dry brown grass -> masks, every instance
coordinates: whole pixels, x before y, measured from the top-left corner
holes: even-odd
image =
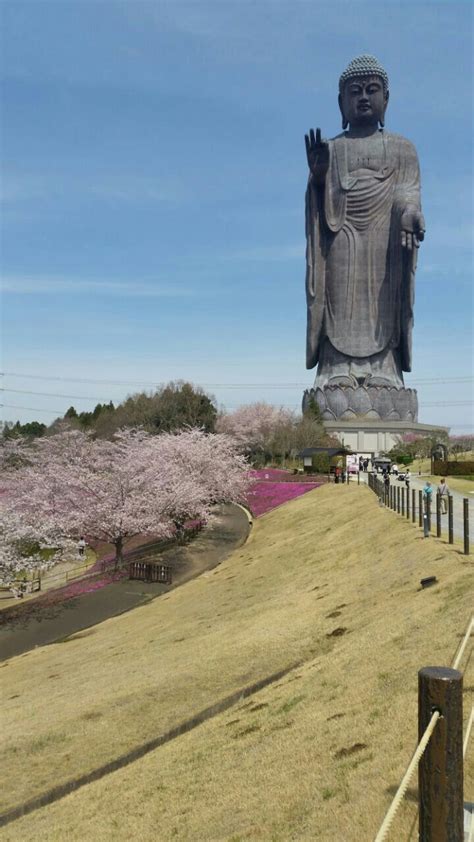
[[[2,668],[4,761],[3,772],[10,785],[2,806],[5,810],[93,769],[161,733],[233,691],[300,660],[303,664],[282,680],[123,769],[3,828],[2,840],[131,840],[312,840],[334,842],[372,840],[416,744],[417,669],[428,664],[449,665],[472,610],[472,564],[458,550],[434,539],[424,540],[417,528],[379,506],[368,488],[326,485],[256,521],[250,541],[215,570],[152,603],[74,636],[67,642],[39,649],[6,663]],[[396,820],[390,842],[406,840],[416,807],[409,798]],[[436,574],[440,584],[423,592],[419,588],[420,577]],[[472,689],[472,672],[466,674],[466,685]]]

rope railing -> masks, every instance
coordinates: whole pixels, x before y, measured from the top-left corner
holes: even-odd
[[[424,752],[440,716],[440,711],[435,711],[432,716],[428,725],[408,767],[389,808],[374,842],[381,842],[385,839],[408,787],[411,778]]]
[[[411,779],[426,749],[438,721],[443,716],[439,710],[435,710],[432,715],[420,739],[417,747],[383,820],[374,842],[383,842],[387,835],[408,788]],[[462,659],[474,627],[474,615],[470,621],[453,661],[451,670],[457,670]],[[462,745],[463,760],[466,756],[474,719],[474,706],[472,706]],[[470,827],[469,842],[474,842],[474,815]]]
[[[466,729],[466,732],[464,737],[463,746],[463,758],[465,758],[469,741],[471,734],[472,726],[474,718],[474,707],[472,705],[470,715]]]
[[[474,615],[471,619],[464,637],[457,654],[453,662],[452,667],[453,669],[457,669],[462,659],[463,654],[473,630],[474,624]]]

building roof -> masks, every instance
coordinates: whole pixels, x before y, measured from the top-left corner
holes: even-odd
[[[338,447],[309,447],[304,449],[298,453],[298,457],[302,458],[319,454],[327,454],[331,458],[336,456],[345,455],[352,455],[354,452],[344,447],[336,448]]]

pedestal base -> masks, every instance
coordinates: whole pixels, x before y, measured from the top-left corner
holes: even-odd
[[[351,420],[360,417],[376,420],[383,420],[416,422],[418,414],[418,404],[416,390],[412,389],[398,388],[385,385],[369,385],[358,385],[340,384],[314,388],[305,391],[303,398],[303,412],[312,401],[319,407],[323,421],[342,420]]]

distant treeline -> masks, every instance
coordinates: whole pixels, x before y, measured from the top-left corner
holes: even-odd
[[[152,393],[142,392],[131,395],[116,407],[112,401],[105,403],[98,403],[91,412],[79,412],[71,405],[62,418],[58,418],[49,426],[36,421],[24,424],[7,422],[2,430],[4,438],[23,436],[32,438],[56,432],[65,425],[85,431],[93,431],[100,437],[108,438],[120,428],[141,426],[150,433],[168,432],[187,427],[198,427],[208,432],[214,432],[218,412],[215,400],[212,396],[207,394],[198,386],[185,382],[171,382]]]

